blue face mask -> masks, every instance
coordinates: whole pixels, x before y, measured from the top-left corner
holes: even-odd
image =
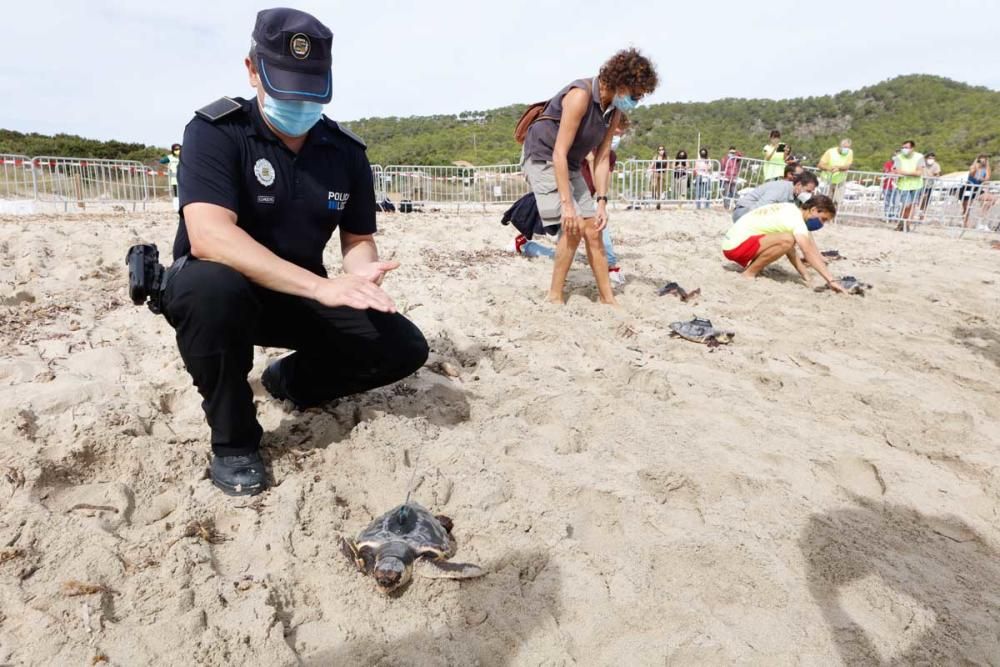
[[[631,95],[616,95],[613,99],[612,105],[623,113],[628,113],[632,111],[637,107],[638,103]]]
[[[265,91],[263,108],[263,112],[274,127],[284,134],[293,137],[305,135],[322,117],[323,105],[315,102],[291,100],[280,100],[272,98]]]
[[[807,219],[806,223],[807,227],[810,232],[818,231],[818,230],[823,228],[824,224],[822,220],[818,217]]]

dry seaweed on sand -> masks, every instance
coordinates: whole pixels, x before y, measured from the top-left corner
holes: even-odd
[[[74,580],[64,581],[61,587],[63,594],[69,597],[73,597],[109,593],[116,593],[112,589],[102,584],[96,584]]]
[[[209,544],[218,544],[229,540],[229,538],[223,535],[215,528],[214,521],[209,519],[191,521],[185,527],[180,537],[175,542],[181,539],[195,537]]]
[[[23,549],[8,547],[6,548],[0,548],[0,565],[12,560],[23,557],[25,553]]]

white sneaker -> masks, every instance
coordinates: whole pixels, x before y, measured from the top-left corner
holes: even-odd
[[[986,232],[991,231],[989,227],[987,225],[983,224],[979,224],[976,228],[977,231],[982,231]]]
[[[609,270],[609,277],[611,282],[613,286],[619,288],[624,286],[626,282],[624,274],[620,268],[621,267],[617,267]]]

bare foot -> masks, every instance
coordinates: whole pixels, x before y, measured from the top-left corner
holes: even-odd
[[[756,274],[753,274],[747,271],[745,271],[740,274],[740,277],[746,280],[752,280],[756,278]]]
[[[621,307],[619,303],[618,303],[616,299],[612,298],[609,300],[602,299],[599,300],[602,305],[608,305],[620,309]]]
[[[550,303],[561,305],[564,305],[563,295],[559,294],[554,294],[550,292],[545,299]]]

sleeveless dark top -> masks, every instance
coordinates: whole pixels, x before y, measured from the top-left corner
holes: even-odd
[[[575,171],[580,169],[581,161],[602,142],[610,125],[613,107],[603,112],[600,106],[599,86],[596,77],[592,79],[578,79],[563,88],[547,103],[542,115],[561,118],[563,98],[572,88],[581,88],[591,93],[591,104],[582,118],[574,140],[567,154],[569,168]],[[540,119],[530,126],[524,143],[525,159],[551,161],[559,127],[559,120]]]

